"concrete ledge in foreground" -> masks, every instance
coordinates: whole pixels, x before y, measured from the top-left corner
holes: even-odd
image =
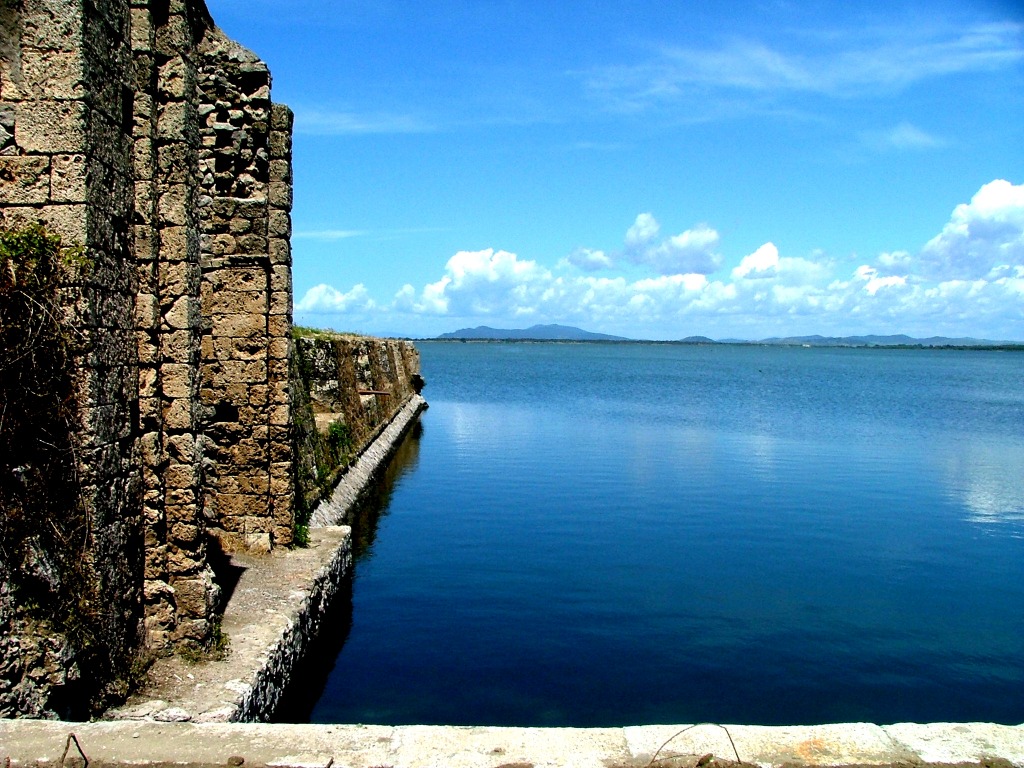
[[[867,723],[793,727],[723,726],[650,726],[599,729],[400,726],[220,724],[132,722],[75,723],[32,721],[0,721],[0,765],[10,759],[10,766],[58,766],[67,747],[66,765],[84,765],[76,745],[67,738],[73,732],[90,766],[237,766],[391,768],[530,768],[567,765],[576,768],[641,768],[657,757],[657,766],[692,768],[701,756],[711,754],[721,767],[736,761],[763,766],[859,766],[945,764],[992,765],[995,760],[1024,768],[1024,727],[974,723],[876,726]]]

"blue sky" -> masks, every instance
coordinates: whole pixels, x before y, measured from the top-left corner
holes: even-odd
[[[693,3],[507,0],[429,3],[400,0],[206,0],[219,26],[271,64],[274,98],[296,111],[294,241],[295,322],[356,332],[425,337],[467,326],[521,327],[552,321],[635,338],[742,337],[807,334],[905,333],[1024,340],[1024,9],[1010,0],[815,2],[707,0]]]

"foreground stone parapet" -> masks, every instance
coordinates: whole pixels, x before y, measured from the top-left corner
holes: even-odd
[[[329,766],[415,768],[493,768],[567,766],[582,768],[641,768],[648,765],[689,767],[708,754],[721,766],[736,762],[730,736],[743,763],[764,766],[805,766],[958,764],[985,765],[1001,759],[1014,766],[1024,766],[1024,726],[981,724],[892,725],[848,724],[775,728],[756,726],[656,726],[592,729],[413,726],[201,724],[183,723],[95,723],[85,724],[0,721],[0,761],[10,757],[10,766],[58,766],[72,731],[90,765],[177,766]],[[67,758],[81,758],[72,741]],[[674,734],[678,736],[656,752]]]

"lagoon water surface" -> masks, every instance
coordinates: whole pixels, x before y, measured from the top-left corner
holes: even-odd
[[[350,612],[343,610],[327,633],[342,645],[317,685],[324,689],[308,714],[313,722],[581,726],[713,722],[772,724],[859,721],[1024,721],[1024,353],[939,350],[826,349],[638,344],[420,344],[429,406],[362,530]]]

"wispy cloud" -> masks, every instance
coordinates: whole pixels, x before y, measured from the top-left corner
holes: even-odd
[[[902,122],[887,130],[861,133],[861,142],[869,148],[879,150],[924,150],[940,148],[949,145],[946,140],[929,133],[908,122]]]
[[[701,95],[764,97],[772,101],[790,94],[814,94],[844,99],[893,93],[930,78],[960,73],[1005,69],[1024,61],[1024,24],[1006,22],[977,25],[963,30],[890,28],[880,31],[840,32],[773,45],[753,39],[734,39],[719,47],[707,48],[667,45],[658,48],[648,60],[637,64],[595,68],[583,76],[589,92],[614,110],[634,111],[679,102]]]
[[[410,227],[383,230],[343,229],[300,230],[293,232],[292,239],[301,239],[323,241],[337,241],[359,237],[371,238],[378,241],[390,240],[415,235],[439,233],[449,231],[445,227]]]
[[[365,114],[347,111],[296,108],[295,129],[296,133],[311,135],[354,135],[430,133],[436,131],[436,125],[410,114],[378,113]]]
[[[326,230],[313,230],[297,231],[292,234],[292,238],[326,241],[335,241],[368,235],[367,231],[361,230],[324,229]]]

